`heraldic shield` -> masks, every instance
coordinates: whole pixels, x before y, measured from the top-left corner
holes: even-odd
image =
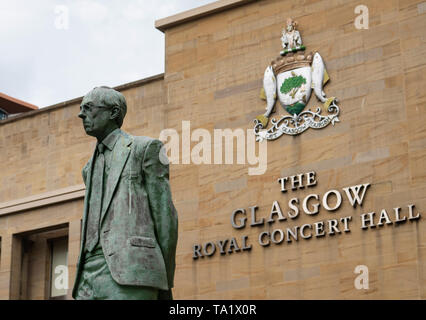
[[[266,112],[262,115],[256,117],[254,129],[257,141],[278,139],[282,134],[295,135],[302,133],[309,128],[319,129],[339,121],[338,117],[339,109],[335,96],[327,98],[323,88],[329,79],[322,57],[318,52],[306,52],[299,33],[295,28],[297,24],[291,19],[287,19],[287,27],[283,32],[282,40],[283,50],[278,58],[272,61],[270,66],[266,68],[263,81],[263,88],[260,96],[267,101]],[[266,130],[270,116],[273,112],[277,96],[281,105],[288,114],[277,120],[271,119],[272,126]],[[322,105],[313,111],[305,109],[313,92]]]

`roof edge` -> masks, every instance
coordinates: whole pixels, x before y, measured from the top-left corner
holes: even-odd
[[[168,29],[184,23],[198,19],[202,17],[224,11],[233,8],[247,4],[253,2],[260,0],[220,0],[209,4],[192,9],[164,18],[155,21],[155,28],[156,28],[164,33]]]
[[[30,103],[24,101],[17,98],[12,97],[4,93],[0,92],[0,98],[2,98],[11,102],[12,103],[20,105],[33,110],[37,110],[40,109],[36,106]]]
[[[41,113],[68,106],[75,103],[79,103],[83,98],[83,96],[76,98],[48,106],[35,110],[26,112],[0,121],[0,125],[18,120],[23,118],[32,116]],[[164,73],[163,73],[145,78],[131,82],[120,85],[113,87],[114,90],[120,91],[124,90],[154,81],[164,79]]]

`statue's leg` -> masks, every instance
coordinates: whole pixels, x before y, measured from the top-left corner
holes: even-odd
[[[120,285],[112,278],[106,261],[102,251],[100,250],[91,256],[84,262],[82,274],[80,278],[81,279],[78,286],[76,299],[79,300],[158,300],[158,289],[153,287]]]
[[[173,296],[172,291],[170,288],[169,290],[165,291],[167,290],[159,290],[158,299],[159,300],[173,300]]]

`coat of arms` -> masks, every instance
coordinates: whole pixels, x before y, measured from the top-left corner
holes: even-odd
[[[278,139],[282,134],[295,135],[299,134],[310,128],[319,129],[339,121],[338,117],[339,113],[338,100],[334,97],[326,97],[322,87],[328,82],[329,78],[322,58],[318,52],[306,52],[299,32],[296,28],[298,23],[289,18],[286,27],[283,31],[281,39],[283,49],[278,57],[265,69],[261,97],[267,101],[266,112],[262,115],[256,117],[254,129],[257,141]],[[270,116],[274,111],[277,95],[281,105],[289,113],[278,120],[271,118],[272,127],[267,128]],[[313,90],[318,100],[322,102],[322,106],[314,107],[315,111],[305,110]]]

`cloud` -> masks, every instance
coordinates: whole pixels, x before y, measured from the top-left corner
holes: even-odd
[[[109,7],[103,3],[91,1],[74,1],[70,6],[70,11],[75,12],[75,15],[80,19],[84,21],[89,21],[92,23],[101,23],[108,22],[108,19],[111,18]]]
[[[43,0],[37,1],[12,0],[0,2],[0,91],[12,96],[42,107],[54,104],[83,95],[95,86],[102,85],[114,86],[133,81],[164,72],[164,34],[154,28],[155,20],[212,2],[212,0],[173,0],[160,2],[151,0],[117,0],[101,1],[79,0]],[[57,6],[66,6],[68,15],[68,29],[57,29],[58,11],[54,12]]]

